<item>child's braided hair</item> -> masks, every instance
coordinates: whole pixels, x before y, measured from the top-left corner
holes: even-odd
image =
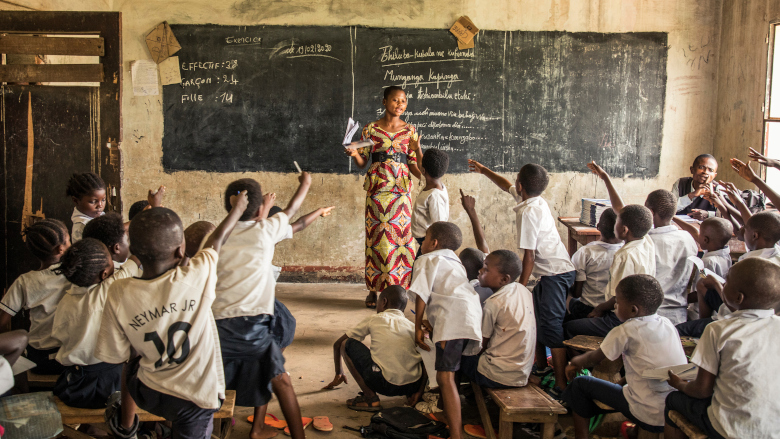
[[[84,238],[71,246],[62,256],[59,268],[55,269],[55,273],[64,275],[67,280],[76,285],[82,287],[87,287],[96,283],[102,270],[106,268],[108,261],[110,261],[110,257],[104,244],[98,240],[93,238]]]
[[[41,261],[46,260],[54,255],[58,246],[65,244],[65,241],[68,236],[68,232],[64,223],[56,219],[43,219],[32,224],[23,231],[27,247],[34,256]]]
[[[94,191],[101,189],[106,189],[106,185],[100,176],[92,172],[88,172],[84,173],[74,173],[69,180],[67,185],[66,194],[68,196],[79,198],[92,193]]]

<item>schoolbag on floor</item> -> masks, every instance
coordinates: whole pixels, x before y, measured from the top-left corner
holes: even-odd
[[[430,419],[411,407],[394,407],[380,411],[372,416],[370,426],[374,433],[386,438],[395,439],[427,439],[429,435],[445,438],[449,438],[449,432],[444,423]]]

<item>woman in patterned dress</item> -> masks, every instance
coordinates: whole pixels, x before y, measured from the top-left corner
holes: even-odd
[[[366,238],[366,257],[365,280],[369,293],[366,299],[366,307],[376,308],[377,293],[392,285],[400,285],[407,289],[410,281],[415,253],[410,225],[412,206],[411,199],[412,181],[410,173],[420,180],[421,176],[417,163],[420,146],[415,127],[400,119],[407,106],[406,94],[400,87],[392,86],[385,89],[383,103],[386,110],[382,118],[365,126],[360,140],[371,140],[374,145],[361,148],[347,148],[346,152],[361,169],[372,159],[363,186],[367,192],[365,216]]]

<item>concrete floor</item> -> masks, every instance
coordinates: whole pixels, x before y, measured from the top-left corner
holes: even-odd
[[[359,433],[343,430],[343,426],[357,427],[368,424],[372,414],[348,410],[344,402],[358,393],[359,387],[352,381],[333,390],[320,390],[334,378],[332,344],[348,329],[376,310],[365,309],[364,300],[367,293],[363,285],[353,284],[302,284],[282,283],[277,286],[277,298],[287,306],[297,320],[297,326],[294,343],[285,350],[286,367],[291,376],[303,415],[307,417],[328,416],[335,429],[328,433],[316,431],[310,426],[306,431],[308,437],[351,438],[360,437]],[[250,425],[245,419],[253,413],[251,408],[237,407],[235,411],[236,422],[231,438],[238,439],[248,438]],[[463,405],[464,423],[480,423],[476,407],[466,399]],[[390,398],[382,397],[383,407],[402,406],[405,398],[400,397]],[[270,404],[268,412],[282,418],[282,414],[275,397]],[[561,421],[569,437],[573,437],[570,416],[564,416]],[[516,427],[515,438],[524,437]],[[278,437],[284,437],[280,430]]]

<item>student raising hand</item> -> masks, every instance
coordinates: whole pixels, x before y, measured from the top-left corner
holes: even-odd
[[[742,178],[749,182],[754,183],[756,179],[758,179],[757,175],[748,164],[745,163],[736,158],[731,158],[730,162],[732,169],[736,171]]]
[[[154,193],[151,189],[148,191],[147,202],[148,200],[148,205],[147,209],[155,207],[162,207],[162,201],[166,190],[166,186],[160,186]]]
[[[773,167],[780,170],[780,160],[771,159],[759,153],[754,148],[749,148],[748,156],[750,159],[768,167]]]

